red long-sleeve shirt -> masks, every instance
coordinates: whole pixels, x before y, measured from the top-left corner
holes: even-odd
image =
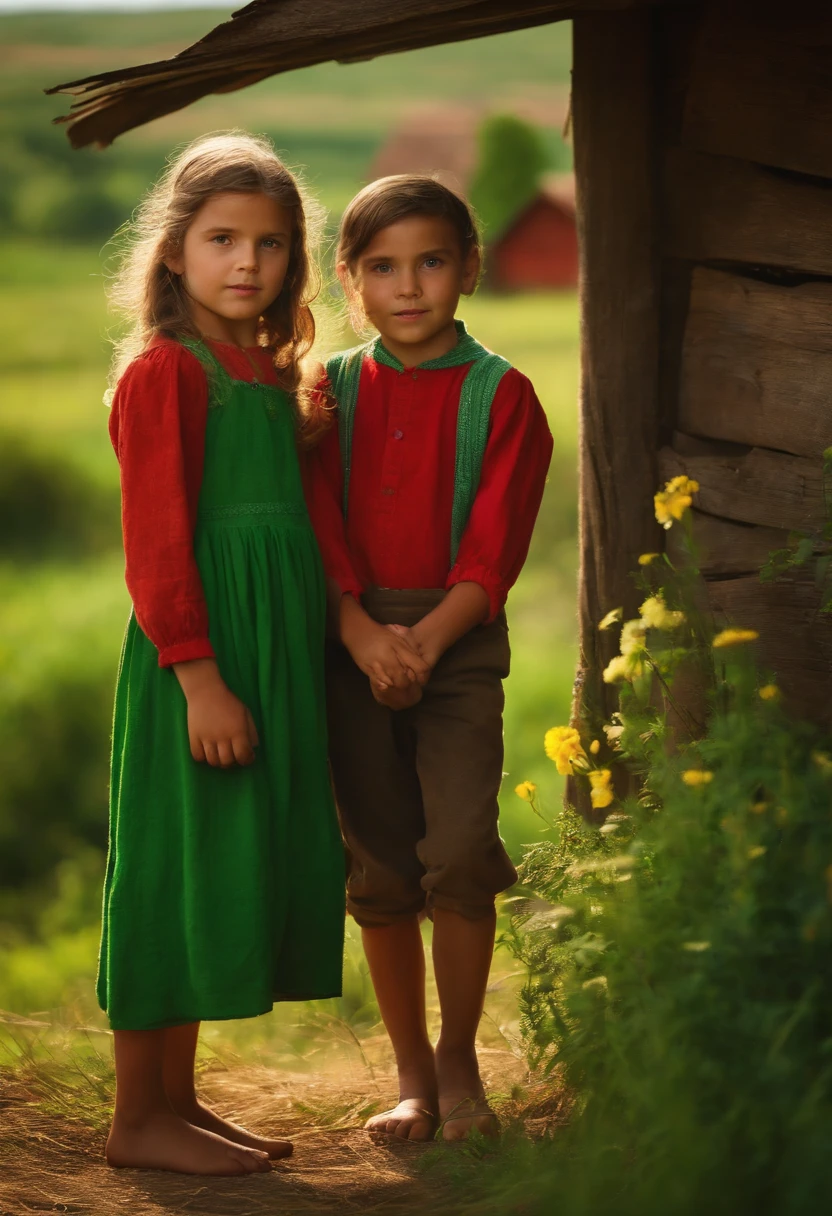
[[[206,375],[200,361],[176,341],[160,339],[130,364],[119,381],[113,401],[109,425],[110,435],[120,466],[126,581],[139,625],[158,650],[160,666],[214,655],[209,638],[209,623],[204,593],[194,554],[193,538],[203,471],[208,392]],[[266,384],[277,382],[269,353],[255,346],[246,353],[229,344],[212,342],[210,348],[233,378],[250,381],[256,379],[249,355],[257,365],[257,378]]]
[[[308,459],[307,498],[327,574],[347,593],[358,595],[369,585],[397,589],[448,588],[461,581],[475,581],[488,592],[491,620],[500,610],[525,561],[546,478],[553,445],[545,414],[528,379],[514,368],[505,373],[495,393],[478,490],[453,568],[449,568],[457,419],[461,388],[470,364],[442,369],[409,368],[399,371],[366,356],[362,368],[353,433],[347,519],[343,517],[343,476],[337,428],[332,428]]]

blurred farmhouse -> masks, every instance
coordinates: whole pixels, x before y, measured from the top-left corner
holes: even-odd
[[[496,226],[486,227],[487,261],[485,280],[488,286],[501,292],[576,287],[578,276],[578,255],[574,174],[538,174],[537,186]],[[435,175],[443,183],[467,197],[481,169],[481,128],[487,117],[485,111],[463,106],[422,108],[408,115],[391,133],[372,161],[368,175],[369,180],[398,173],[423,173]]]

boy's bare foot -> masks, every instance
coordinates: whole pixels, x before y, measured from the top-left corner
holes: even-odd
[[[391,1110],[372,1117],[365,1123],[364,1128],[377,1135],[390,1135],[413,1141],[425,1141],[433,1138],[438,1122],[435,1074],[433,1056],[432,1052],[418,1064],[411,1068],[400,1067],[398,1076],[400,1095],[410,1094],[423,1095],[418,1097],[400,1097],[398,1105]]]
[[[118,1115],[114,1117],[105,1152],[108,1164],[117,1168],[151,1169],[203,1175],[239,1175],[269,1171],[271,1167],[267,1153],[248,1148],[193,1125],[172,1112],[159,1111],[138,1122],[129,1121]]]
[[[438,1120],[435,1110],[430,1109],[425,1100],[414,1098],[401,1100],[395,1108],[372,1117],[364,1125],[367,1130],[378,1135],[386,1134],[413,1141],[427,1141],[434,1136]]]
[[[290,1141],[261,1137],[254,1134],[228,1120],[222,1118],[208,1107],[198,1101],[185,1107],[172,1102],[173,1107],[178,1115],[192,1125],[213,1133],[239,1145],[266,1153],[270,1159],[278,1159],[291,1156],[293,1152],[293,1145]]]
[[[499,1124],[496,1114],[488,1105],[480,1077],[475,1051],[467,1052],[456,1052],[443,1050],[440,1043],[436,1051],[436,1062],[439,1087],[439,1108],[442,1136],[445,1141],[465,1140],[472,1131],[491,1137],[499,1134]]]

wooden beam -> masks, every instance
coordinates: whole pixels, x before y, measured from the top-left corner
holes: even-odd
[[[782,529],[744,524],[715,517],[696,509],[692,511],[693,537],[699,554],[699,569],[706,578],[745,575],[758,575],[771,553],[788,547],[788,532]],[[682,561],[685,555],[677,542],[681,532],[672,528],[668,535],[667,551],[672,560]]]
[[[821,458],[810,459],[754,448],[732,455],[681,455],[671,447],[663,447],[658,456],[663,481],[683,473],[696,480],[701,486],[694,503],[700,510],[721,518],[788,531],[809,530],[822,526],[825,516]]]
[[[125,131],[180,108],[210,93],[233,91],[271,75],[330,60],[349,62],[416,48],[479,37],[574,17],[578,13],[596,10],[620,10],[639,5],[673,5],[677,0],[507,0],[376,0],[324,0],[311,7],[306,0],[256,0],[173,59],[95,75],[48,89],[49,93],[66,92],[79,97],[70,114],[56,121],[67,122],[70,141],[78,148],[94,142],[103,147]]]
[[[810,575],[805,575],[774,584],[762,583],[754,576],[712,581],[708,585],[708,598],[719,623],[755,629],[760,633],[759,656],[764,676],[769,670],[785,693],[787,706],[803,718],[810,718],[828,726],[832,718],[832,683],[829,676],[832,665],[832,617],[819,615],[820,594]]]
[[[660,534],[651,509],[657,478],[658,285],[655,212],[657,147],[654,129],[654,56],[650,13],[583,16],[574,22],[573,113],[581,274],[580,577],[579,583],[580,655],[575,692],[574,715],[588,718],[593,728],[616,707],[615,689],[602,683],[601,672],[616,648],[608,633],[598,633],[597,622],[606,611],[623,604],[626,613],[634,616],[639,598],[631,577],[639,553],[660,548]]]
[[[832,8],[827,0],[790,0],[789,4],[770,0],[708,0],[707,11],[694,56],[683,131],[683,143],[695,149],[832,178]]]
[[[785,287],[702,267],[695,271],[683,347],[678,428],[701,436],[774,449],[805,456],[818,455],[832,443],[832,328],[832,283],[821,282]]]
[[[832,276],[832,189],[825,183],[780,173],[750,162],[696,152],[685,148],[669,148],[665,160],[663,252],[670,256],[698,261],[718,261],[753,264]]]

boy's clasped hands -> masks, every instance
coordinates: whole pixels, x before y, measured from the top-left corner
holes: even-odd
[[[393,710],[409,708],[417,703],[439,657],[436,647],[431,647],[429,629],[420,631],[419,624],[410,628],[402,625],[382,625],[372,619],[351,596],[345,596],[341,609],[341,637],[357,666],[368,676],[374,699]]]

